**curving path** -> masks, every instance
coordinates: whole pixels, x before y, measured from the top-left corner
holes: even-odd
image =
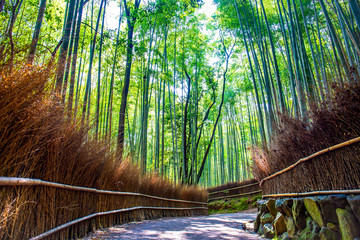
[[[113,240],[118,239],[147,239],[151,240],[160,239],[192,239],[196,240],[215,239],[244,239],[255,240],[263,239],[251,232],[253,225],[252,223],[256,217],[256,213],[232,213],[230,214],[221,214],[206,216],[187,217],[177,218],[167,218],[155,220],[150,220],[137,223],[132,223],[113,227],[97,231],[88,236],[83,240],[98,239],[109,239]]]

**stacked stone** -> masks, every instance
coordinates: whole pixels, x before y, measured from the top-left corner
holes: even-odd
[[[346,240],[360,240],[360,196],[331,195],[329,196],[299,198],[294,198],[274,199],[262,200],[258,202],[258,208],[259,212],[254,224],[254,230],[263,237],[268,238],[272,238],[276,236],[282,239],[293,239],[304,240],[302,239],[335,240],[341,239]]]

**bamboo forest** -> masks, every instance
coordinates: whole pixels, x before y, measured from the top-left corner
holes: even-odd
[[[270,144],[283,115],[306,122],[312,120],[308,117],[311,109],[325,102],[337,86],[359,81],[360,59],[360,8],[358,0],[125,0],[0,0],[0,64],[8,70],[20,64],[28,68],[51,66],[52,72],[50,83],[46,86],[63,109],[65,117],[88,129],[87,139],[103,142],[110,151],[116,153],[118,160],[127,159],[141,169],[140,174],[154,172],[174,183],[211,187],[230,182],[253,178],[251,152]]]

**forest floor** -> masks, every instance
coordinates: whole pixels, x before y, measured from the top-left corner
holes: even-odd
[[[240,239],[257,240],[262,239],[253,232],[253,222],[256,217],[256,213],[251,213],[247,212],[224,214],[218,214],[206,216],[187,217],[175,218],[166,218],[155,220],[149,220],[136,223],[131,223],[96,231],[82,240],[99,239],[171,239],[190,239],[194,240],[217,239]]]

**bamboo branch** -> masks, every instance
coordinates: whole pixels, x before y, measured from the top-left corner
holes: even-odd
[[[294,168],[303,162],[307,161],[316,157],[322,155],[326,153],[343,147],[348,146],[355,143],[360,142],[360,137],[358,137],[347,141],[322,150],[315,153],[307,157],[303,158],[299,160],[295,163],[282,170],[275,173],[267,177],[266,177],[260,181],[260,187],[261,187],[264,181],[268,180],[284,173]]]

